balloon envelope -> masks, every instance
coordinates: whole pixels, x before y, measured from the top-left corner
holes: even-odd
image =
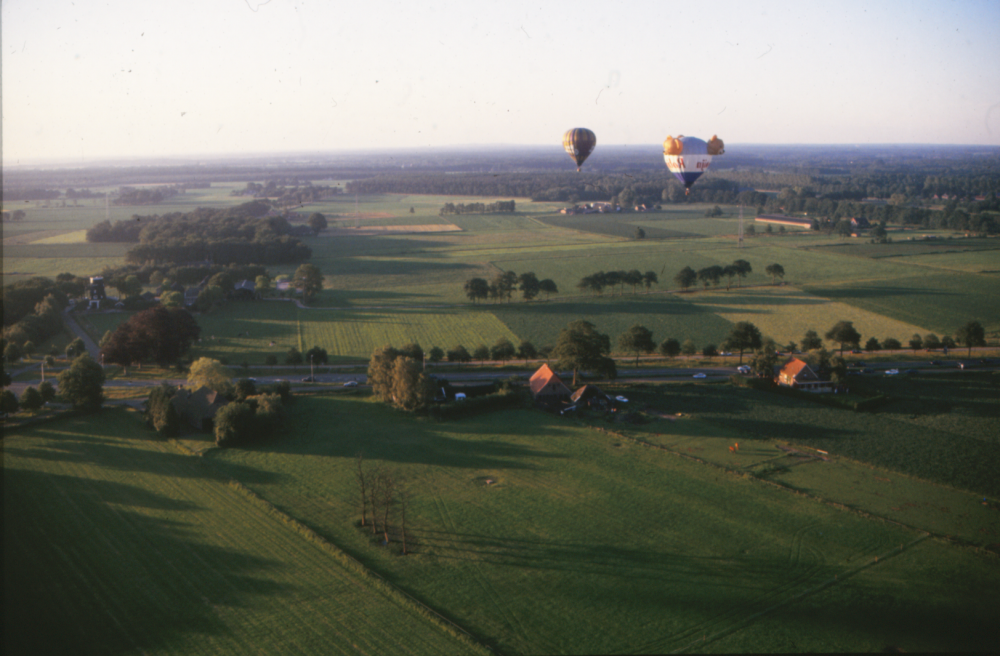
[[[668,168],[687,189],[710,167],[713,157],[709,152],[709,144],[703,140],[693,137],[682,136],[677,138],[668,137],[664,144],[664,159]],[[720,146],[711,150],[721,153],[721,142],[716,139]]]
[[[565,133],[563,139],[563,147],[577,165],[578,172],[582,164],[592,152],[596,144],[596,136],[591,130],[584,128],[574,128]]]

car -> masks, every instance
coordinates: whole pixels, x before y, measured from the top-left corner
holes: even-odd
[[[738,367],[737,368],[738,373],[743,374],[748,374],[752,371],[751,370],[750,366],[746,365],[742,365]]]
[[[900,373],[898,369],[890,369],[885,371],[886,376],[887,375],[897,375]]]
[[[729,357],[727,356],[731,356],[734,354],[731,352],[725,351],[721,353],[718,355]]]
[[[343,387],[356,387],[358,386],[358,382],[353,380],[352,381],[348,381],[344,383]]]
[[[616,400],[622,403],[628,403],[628,399],[621,395],[619,395],[615,397]]]
[[[703,379],[707,377],[705,373],[697,373],[693,375],[693,378],[698,379]]]
[[[312,376],[307,376],[302,379],[301,382],[315,382],[315,378]]]

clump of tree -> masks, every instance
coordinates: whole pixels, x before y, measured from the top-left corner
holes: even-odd
[[[498,201],[491,203],[474,202],[465,204],[461,203],[456,204],[449,202],[444,205],[439,212],[440,216],[467,214],[508,213],[512,213],[516,211],[516,207],[514,199],[507,201]]]
[[[177,362],[198,338],[201,330],[194,318],[187,310],[158,307],[137,313],[115,330],[106,342],[102,341],[101,354],[106,364],[118,364],[125,367],[146,362],[154,362],[162,366]]]
[[[627,331],[619,336],[618,341],[618,346],[622,351],[635,354],[635,365],[638,366],[639,357],[641,353],[653,353],[656,349],[656,344],[653,338],[652,332],[647,328],[639,324],[635,324]]]
[[[582,278],[577,284],[577,288],[583,291],[590,291],[596,294],[602,294],[605,288],[619,288],[619,293],[623,294],[625,285],[631,286],[634,295],[638,286],[643,285],[648,291],[652,285],[658,283],[658,275],[652,271],[643,272],[634,269],[628,271],[622,270],[606,272],[600,271]]]
[[[293,278],[293,283],[296,289],[302,293],[304,302],[308,303],[323,289],[324,277],[320,271],[315,265],[309,264],[302,264],[297,269]]]
[[[83,354],[76,358],[70,367],[60,372],[57,378],[60,396],[77,410],[86,411],[94,411],[99,410],[104,401],[103,386],[105,375],[102,367],[87,354]]]
[[[423,373],[421,361],[404,354],[400,349],[387,345],[375,351],[371,356],[367,374],[368,380],[376,397],[402,410],[413,411],[424,409],[434,398],[435,386],[432,380]]]
[[[539,280],[534,272],[527,272],[519,275],[513,271],[501,271],[496,274],[493,279],[489,281],[480,277],[471,278],[465,282],[464,289],[466,296],[474,303],[483,300],[490,299],[496,302],[503,300],[510,302],[515,290],[520,290],[525,301],[533,300],[542,292],[546,293],[546,298],[553,293],[558,293],[558,286],[550,279]]]
[[[404,478],[397,471],[384,469],[377,465],[366,464],[363,453],[359,452],[357,456],[357,465],[355,474],[359,492],[360,524],[362,528],[371,530],[372,535],[382,534],[383,545],[388,546],[391,541],[390,533],[398,535],[402,554],[408,554],[407,539],[407,516],[412,500],[410,490]]]
[[[971,348],[975,346],[985,346],[985,331],[982,325],[977,321],[970,321],[956,331],[955,341],[959,344],[968,347],[968,357],[971,357]]]
[[[267,216],[271,206],[265,201],[253,201],[232,208],[220,209],[200,208],[192,212],[143,217],[135,216],[124,225],[104,222],[88,232],[88,239],[99,241],[122,239],[131,242],[136,238],[136,225],[143,225],[138,234],[138,245],[129,250],[126,256],[126,263],[137,265],[153,262],[174,263],[209,261],[220,264],[285,264],[301,262],[311,257],[311,249],[291,234],[293,228],[283,216]]]
[[[120,187],[118,195],[111,203],[115,205],[142,205],[159,204],[168,198],[180,193],[183,189],[176,186],[170,186],[166,187],[158,187],[154,189],[125,187]]]
[[[610,349],[610,338],[605,334],[599,333],[593,323],[582,320],[578,320],[571,323],[561,331],[551,354],[558,368],[573,370],[573,387],[577,385],[578,372],[581,370],[590,371],[603,378],[612,379],[616,378],[617,372],[614,360],[608,356]]]
[[[284,416],[282,397],[277,393],[263,393],[228,403],[217,411],[214,420],[214,432],[216,445],[225,448],[243,445],[270,437],[277,431]]]
[[[152,389],[147,399],[144,418],[148,426],[157,432],[160,436],[167,437],[176,435],[180,427],[180,419],[172,402],[173,398],[177,391],[175,387],[166,382]]]

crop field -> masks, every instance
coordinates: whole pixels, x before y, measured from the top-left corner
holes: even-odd
[[[958,327],[971,320],[978,320],[990,335],[1000,330],[1000,294],[997,290],[995,276],[955,272],[935,271],[923,268],[907,276],[899,275],[880,280],[804,285],[804,290],[809,293],[904,322],[922,326],[939,334],[953,334]]]
[[[308,536],[263,504],[168,443],[150,440],[135,417],[119,410],[102,412],[101,421],[85,418],[60,421],[4,437],[4,653],[87,654],[128,653],[171,654],[265,653],[475,653],[476,646],[449,633],[421,613],[416,605],[351,565],[341,552]]]
[[[325,348],[331,357],[342,356],[355,360],[368,358],[375,349],[388,344],[399,346],[412,342],[420,343],[426,349],[436,345],[444,349],[463,343],[470,351],[480,343],[491,345],[503,336],[517,343],[517,336],[492,315],[463,308],[377,310],[373,309],[342,310],[300,309],[290,303],[267,302],[233,304],[221,310],[199,317],[203,340],[191,350],[192,357],[223,357],[233,364],[239,363],[248,355],[259,361],[268,352],[281,358],[292,346],[303,352],[313,346]]]
[[[732,328],[731,323],[709,309],[686,301],[675,295],[642,294],[634,295],[627,294],[622,297],[546,303],[513,303],[509,305],[500,304],[489,307],[489,311],[507,325],[519,338],[531,341],[535,346],[554,345],[561,330],[574,320],[584,319],[594,324],[599,331],[609,335],[612,341],[612,350],[617,351],[617,337],[636,323],[643,325],[652,331],[654,340],[658,343],[670,337],[683,341],[689,337],[694,338],[699,347],[712,343],[720,344]]]
[[[844,303],[825,299],[792,287],[781,287],[765,287],[726,291],[702,292],[683,296],[686,301],[733,324],[742,321],[749,321],[759,328],[763,336],[770,336],[780,344],[800,341],[808,330],[814,330],[821,336],[839,321],[848,317],[862,336],[862,344],[873,335],[881,341],[887,337],[894,337],[905,344],[913,333],[926,334],[927,328],[891,319],[883,315]],[[839,348],[836,344],[827,342],[827,348]]]
[[[289,430],[277,442],[246,450],[209,451],[204,458],[414,595],[505,653],[643,653],[682,650],[717,652],[720,648],[769,652],[800,645],[800,650],[878,651],[894,644],[908,651],[943,645],[952,650],[989,648],[1000,579],[995,557],[928,540],[925,533],[843,510],[607,432],[536,411],[508,411],[442,425],[403,417],[361,397],[299,399]],[[396,557],[357,526],[356,454],[361,449],[368,464],[397,472],[413,495],[407,521],[412,557]],[[676,431],[674,449],[696,453],[723,451],[736,432],[713,421],[687,420],[656,422],[657,432]],[[945,618],[961,617],[962,634],[946,622],[925,626],[916,634],[907,634],[908,610],[927,612],[932,606]],[[770,440],[752,440],[741,448],[752,467],[783,455]],[[969,493],[927,498],[932,503],[968,503],[981,525],[992,520]],[[857,602],[874,615],[837,635],[840,620],[857,616]],[[827,599],[821,610],[800,616],[804,600]],[[847,462],[841,467],[855,475],[872,470]],[[772,638],[758,628],[775,624],[785,627]],[[685,403],[667,395],[672,409],[688,410]],[[803,475],[823,476],[822,470],[808,464]],[[881,481],[864,480],[864,492]]]
[[[885,394],[894,400],[874,413],[855,412],[771,393],[727,387],[691,385],[670,386],[664,395],[649,397],[648,402],[665,412],[682,410],[725,430],[755,440],[782,440],[820,449],[880,468],[967,490],[976,495],[1000,496],[1000,486],[995,475],[996,462],[1000,462],[1000,440],[995,429],[1000,412],[994,377],[989,374],[969,374],[958,376],[908,376],[903,379],[850,377],[847,385]],[[1000,520],[994,516],[993,534],[972,541],[982,545],[1000,541]],[[640,394],[638,402],[647,402]]]
[[[983,250],[911,256],[907,260],[907,262],[932,268],[958,271],[970,273],[996,274],[1000,273],[1000,250],[987,250]]]

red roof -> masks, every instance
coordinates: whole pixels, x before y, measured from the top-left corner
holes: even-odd
[[[550,368],[548,364],[543,364],[531,377],[529,381],[529,386],[533,395],[537,397],[540,394],[563,395],[568,395],[572,392],[561,380],[555,372]]]

